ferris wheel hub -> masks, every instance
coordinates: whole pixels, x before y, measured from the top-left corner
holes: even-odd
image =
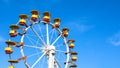
[[[49,51],[47,52],[53,51],[51,52],[55,53],[55,46],[47,45],[48,46],[44,46],[41,48],[43,52]]]

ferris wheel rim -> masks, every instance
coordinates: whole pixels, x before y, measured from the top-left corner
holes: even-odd
[[[60,37],[62,37],[66,47],[66,51],[68,54],[66,56],[67,60],[66,58],[65,62],[69,62],[70,58],[69,56],[71,55],[67,52],[69,52],[69,46],[68,46],[66,37],[62,36]],[[22,57],[24,57],[25,56],[24,51],[25,50],[21,48],[25,46],[21,46],[20,50],[21,50]],[[26,67],[31,68],[25,59],[24,62],[26,66]],[[60,28],[55,28],[60,34],[62,34],[62,30],[61,32]],[[25,35],[22,35],[21,38],[21,42],[25,41],[24,40]],[[25,29],[26,31],[32,27],[33,26],[29,26]],[[68,63],[66,63],[64,67],[65,68],[69,67],[68,66]],[[52,23],[48,23],[48,25],[54,25]],[[37,23],[35,24],[40,24],[38,23]],[[41,22],[43,22],[42,20]],[[34,25],[34,24],[33,23],[33,25]]]

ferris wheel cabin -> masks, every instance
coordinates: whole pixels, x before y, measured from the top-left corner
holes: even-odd
[[[48,24],[46,23],[50,22],[50,13],[49,12],[45,12],[43,13],[44,17],[43,16],[44,20],[44,24]]]
[[[32,10],[31,13],[32,14],[31,19],[32,21],[36,22],[39,16],[39,12],[36,10]]]
[[[22,14],[18,17],[20,18],[19,23],[21,26],[26,26],[26,19],[29,17],[25,14]]]

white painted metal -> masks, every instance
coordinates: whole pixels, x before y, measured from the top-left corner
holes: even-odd
[[[48,57],[48,68],[54,68],[54,60],[55,62],[54,58],[55,52],[55,47],[53,46],[49,46]]]
[[[20,52],[23,58],[24,57],[25,57],[24,53],[23,46],[20,47]],[[25,58],[24,63],[27,68],[31,68],[30,67],[26,61],[26,60]],[[21,38],[21,42],[25,41],[24,40],[24,36],[25,36],[24,34]],[[30,26],[25,29],[27,31],[30,27]]]
[[[51,45],[52,46],[58,41],[61,36],[60,34],[57,38]]]
[[[39,40],[40,38],[40,41],[44,44],[42,45],[47,45],[45,43],[39,35],[32,26],[31,28],[35,34],[38,38]]]
[[[49,31],[48,24],[46,24],[46,35],[47,33],[46,37],[47,41],[47,45],[49,46],[49,34],[48,29]]]
[[[32,46],[28,46],[28,47],[35,48],[41,48],[39,49],[43,51],[43,55],[41,55],[37,61],[30,67],[27,63],[25,59],[24,62],[27,68],[34,68],[35,65],[40,61],[43,56],[47,56],[48,58],[48,68],[55,68],[54,66],[56,65],[57,67],[56,68],[62,68],[62,67],[59,63],[59,62],[55,60],[55,51],[58,51],[64,53],[65,51],[57,50],[55,49],[54,44],[58,41],[60,37],[63,37],[64,42],[66,46],[66,53],[67,52],[69,52],[69,49],[66,38],[62,36],[62,33],[59,28],[56,28],[56,31],[57,29],[60,34],[60,36],[58,36],[54,42],[50,45],[49,42],[50,44],[49,39],[49,33],[48,29],[49,31],[48,25],[50,24],[46,24],[46,40],[47,40],[46,44],[35,30],[33,27],[32,29],[36,36],[40,39],[44,46],[43,47],[43,48],[38,47],[34,46],[36,47]],[[23,49],[21,48],[23,47],[20,47],[22,56],[25,56],[24,53]],[[69,60],[69,58],[70,54],[67,54],[67,57],[66,62],[70,61]],[[24,34],[21,38],[21,42],[25,41],[24,40]],[[64,68],[68,68],[68,64],[67,62]],[[26,30],[27,30],[32,27],[30,26],[25,29]],[[37,24],[39,24],[38,22]],[[46,45],[47,43],[47,47]],[[56,64],[55,63],[56,61]]]
[[[43,53],[38,59],[31,67],[31,68],[35,68],[34,67],[42,58],[47,52],[47,51]]]
[[[69,45],[67,43],[67,39],[63,36],[61,37],[63,37],[65,45],[66,45],[67,53],[68,53],[67,56],[66,62],[67,62],[65,66],[65,68],[68,68],[68,63],[70,58],[69,49]],[[60,29],[57,29],[60,33],[62,35],[62,33]]]
[[[70,57],[69,50],[69,46],[68,48],[69,44],[68,46],[67,41],[65,37],[64,36],[64,41],[66,45],[68,55],[67,53],[67,57],[66,62],[67,62],[65,68],[68,68],[68,64]]]
[[[57,59],[55,58],[54,57],[56,64],[57,68],[62,68],[59,63]]]
[[[34,48],[41,49],[41,47],[36,46],[24,45],[25,47]]]
[[[54,50],[57,52],[61,52],[66,53],[66,51],[58,50]]]
[[[54,46],[49,46],[49,42],[50,44],[49,39],[49,34],[48,30],[49,30],[48,24],[46,24],[46,34],[47,46],[49,51],[48,52],[48,68],[54,68],[54,60],[55,48]]]

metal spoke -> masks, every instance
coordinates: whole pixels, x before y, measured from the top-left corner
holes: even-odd
[[[66,51],[58,50],[56,50],[54,51],[66,53]]]
[[[46,24],[46,35],[47,45],[49,45],[49,35],[48,28],[48,24]]]
[[[35,34],[39,39],[42,43],[43,45],[47,45],[45,43],[39,35],[35,30],[35,29],[31,27],[31,28]]]
[[[54,28],[51,32],[53,33],[51,33],[50,44],[51,42],[52,41],[55,30]]]
[[[58,41],[61,36],[60,34],[56,39],[51,45],[52,46]]]
[[[24,45],[25,47],[34,48],[41,49],[41,47],[35,46],[28,45]]]
[[[34,44],[31,39],[28,38],[30,37],[26,36],[33,46]]]
[[[40,26],[38,24],[38,29],[40,30],[41,36],[43,39],[44,41],[44,37]]]
[[[28,36],[26,36],[28,39],[32,44],[32,46],[35,42],[36,44],[36,42],[37,41],[32,38]],[[33,42],[34,42],[34,43],[33,44]]]
[[[36,50],[37,54],[38,52],[37,57],[41,56],[39,54],[38,56],[39,52],[36,48]],[[39,39],[38,38],[36,45],[37,47],[38,43]],[[40,63],[39,66],[40,68]],[[42,52],[42,51],[41,50],[41,52]]]
[[[36,35],[28,34],[25,35],[28,36],[36,37]]]
[[[55,47],[58,48],[64,45],[60,43],[56,43]]]
[[[17,26],[19,24],[19,20],[16,24]]]
[[[55,61],[59,67],[60,68],[62,68],[57,59],[55,58],[54,57]]]
[[[43,53],[38,59],[31,67],[31,68],[35,68],[34,67],[42,58],[47,52],[47,51]]]
[[[38,52],[40,53],[36,53],[28,56],[26,57],[29,58],[33,56],[35,56],[43,52]]]
[[[44,56],[42,62],[41,60],[41,64],[40,68],[44,68],[44,64],[47,62],[45,62],[45,58]]]

